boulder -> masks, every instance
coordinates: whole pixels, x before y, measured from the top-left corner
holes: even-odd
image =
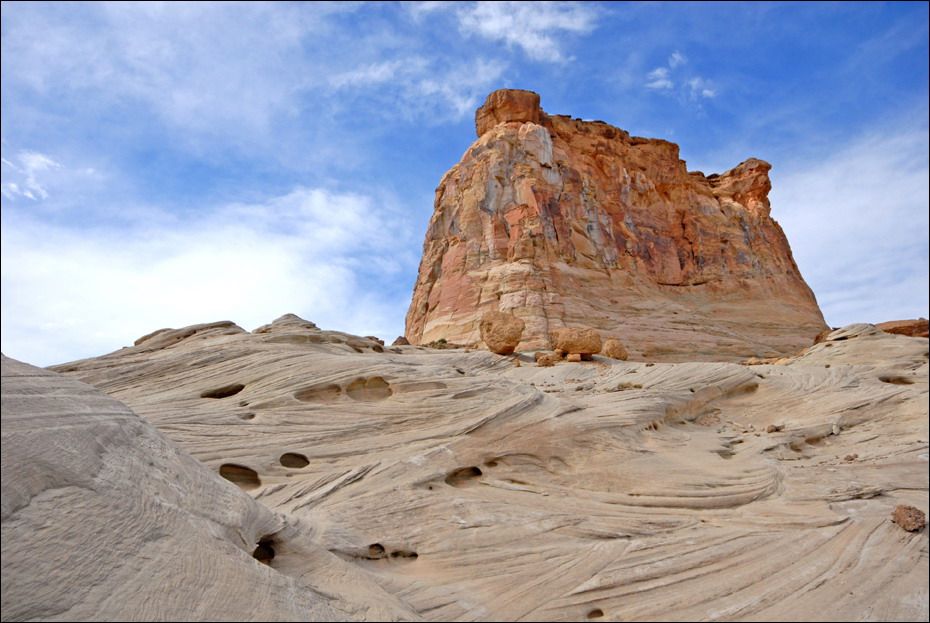
[[[607,357],[618,360],[627,360],[629,356],[628,352],[621,342],[615,338],[609,338],[604,343],[601,350],[602,354]]]
[[[520,341],[525,325],[523,320],[505,312],[493,311],[484,313],[480,322],[480,336],[490,351],[498,354],[505,355],[513,353]]]
[[[587,328],[562,328],[553,332],[551,337],[554,347],[563,351],[569,354],[581,354],[592,355],[600,352],[602,345],[601,337],[597,331]]]

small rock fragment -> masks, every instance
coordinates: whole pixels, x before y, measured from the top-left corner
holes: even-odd
[[[915,507],[907,505],[899,505],[894,509],[891,520],[903,529],[910,532],[917,532],[924,528],[926,524],[926,518],[925,513]]]

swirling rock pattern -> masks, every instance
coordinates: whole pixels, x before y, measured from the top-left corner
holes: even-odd
[[[778,365],[620,361],[597,356],[590,362],[539,367],[481,351],[403,346],[378,352],[361,339],[291,322],[258,333],[225,333],[181,339],[151,352],[138,347],[56,368],[117,397],[214,472],[230,463],[253,469],[261,483],[246,492],[285,520],[308,542],[335,555],[410,611],[428,620],[770,620],[926,620],[928,611],[927,532],[906,533],[889,519],[899,503],[928,510],[928,340],[887,334],[869,325],[850,326]],[[312,577],[319,561],[282,555],[290,577]],[[237,384],[245,388],[228,398],[203,398],[204,391]],[[284,466],[286,452],[302,459]]]
[[[311,541],[311,531],[258,503],[190,457],[122,403],[77,380],[2,357],[2,620],[255,620],[411,620],[417,616],[363,574]],[[186,337],[160,341],[163,348],[197,334],[191,330]],[[304,572],[293,574],[291,559],[297,558]],[[148,340],[133,349],[138,355],[152,346]]]

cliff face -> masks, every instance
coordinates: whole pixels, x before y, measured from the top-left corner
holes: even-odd
[[[443,338],[455,343],[476,343],[480,316],[488,310],[511,311],[527,323],[520,349],[546,348],[551,330],[567,326],[589,326],[626,343],[632,356],[669,360],[720,359],[787,354],[808,345],[825,324],[812,292],[801,277],[781,227],[770,217],[768,163],[753,158],[718,176],[688,171],[675,143],[636,137],[600,121],[588,122],[543,112],[535,92],[505,90],[492,93],[476,115],[478,139],[440,182],[406,325],[406,336],[415,344]]]

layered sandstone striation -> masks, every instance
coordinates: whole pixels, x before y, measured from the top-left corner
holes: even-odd
[[[783,231],[770,215],[768,163],[753,158],[718,176],[688,171],[676,145],[664,140],[639,138],[605,123],[547,114],[539,107],[539,95],[528,91],[505,90],[492,93],[476,115],[478,139],[440,181],[407,320],[406,337],[415,345],[443,338],[451,342],[473,344],[479,341],[479,320],[486,311],[508,311],[527,322],[519,350],[549,347],[552,331],[562,327],[590,327],[621,338],[633,357],[662,360],[729,359],[790,354],[806,346],[825,325],[814,296],[799,273]]]
[[[103,620],[252,621],[415,620],[415,614],[353,566],[313,542],[306,528],[261,504],[194,459],[121,402],[82,382],[2,356],[2,609],[2,620]],[[107,358],[92,360],[105,367],[122,365],[129,357],[158,366],[158,354],[195,343],[215,346],[218,339],[246,332],[228,322],[179,329],[185,337],[152,343],[153,335]],[[252,461],[235,457],[236,464]],[[200,364],[190,367],[196,376]],[[200,399],[219,404],[215,398]]]
[[[817,620],[826,612],[836,620],[927,620],[927,530],[908,533],[891,520],[898,505],[928,511],[927,339],[886,334],[870,325],[849,326],[777,365],[746,366],[725,362],[652,363],[593,356],[593,362],[530,365],[528,354],[504,357],[482,350],[389,347],[286,316],[261,331],[200,330],[154,351],[142,344],[105,356],[56,367],[58,388],[90,383],[133,410],[121,416],[139,435],[123,438],[118,422],[75,409],[70,423],[98,422],[85,431],[42,417],[30,423],[5,400],[13,385],[3,378],[3,501],[15,509],[3,519],[3,620],[52,618],[242,620],[386,618],[438,621]],[[54,602],[62,567],[73,569],[65,589],[92,589]],[[151,423],[181,450],[169,450],[134,413]],[[274,559],[260,547],[270,535]]]

